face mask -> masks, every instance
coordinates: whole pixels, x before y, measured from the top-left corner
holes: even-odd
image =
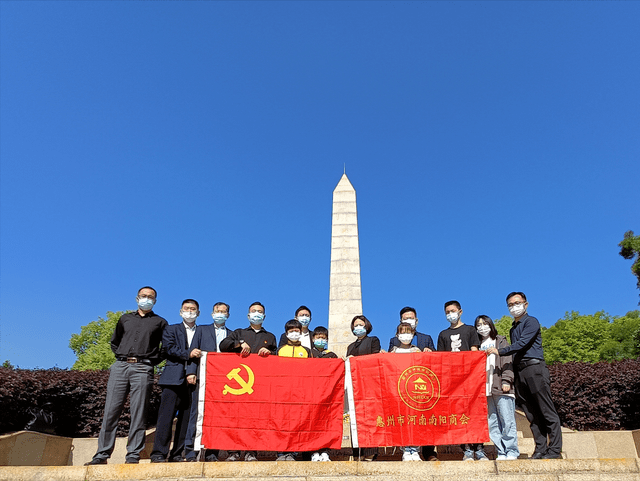
[[[181,311],[181,316],[184,320],[189,321],[194,320],[198,317],[197,312],[191,311]]]
[[[214,323],[218,326],[224,326],[228,317],[226,314],[218,312],[214,313],[212,313],[212,317],[214,321]]]
[[[490,333],[491,328],[487,325],[481,325],[477,327],[477,332],[483,337],[487,337]]]
[[[524,313],[526,309],[524,304],[514,304],[513,306],[509,307],[510,314],[515,318],[521,317]]]
[[[328,343],[327,339],[319,338],[321,339],[315,339],[314,342],[314,346],[320,350],[324,350],[327,348],[328,344]]]
[[[354,326],[353,333],[358,337],[360,337],[366,334],[366,328],[363,326],[356,326],[355,328]]]
[[[138,302],[138,307],[143,311],[150,311],[156,302],[150,298],[146,297],[143,297],[138,299],[137,304]]]
[[[302,326],[306,327],[310,324],[311,318],[308,316],[300,316],[296,319],[300,322]]]
[[[410,344],[413,339],[414,336],[412,334],[406,333],[402,333],[404,334],[398,334],[398,336],[397,336],[400,342],[404,344]]]
[[[400,321],[401,323],[405,323],[409,324],[414,328],[416,327],[416,323],[417,323],[415,318],[409,318]]]
[[[259,312],[251,312],[249,315],[249,319],[251,324],[254,325],[259,325],[263,322],[265,315]]]
[[[453,325],[455,325],[457,322],[459,318],[459,316],[458,312],[452,312],[448,314],[447,313],[446,317],[449,322]]]
[[[293,331],[294,332],[291,332],[287,333],[287,337],[290,341],[294,342],[298,342],[299,341],[301,337],[301,334],[302,333]]]

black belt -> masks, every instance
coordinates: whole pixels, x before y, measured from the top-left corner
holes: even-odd
[[[149,365],[153,365],[149,359],[145,359],[134,357],[127,357],[121,356],[123,357],[117,357],[117,360],[129,363],[141,363]]]
[[[544,361],[540,359],[530,358],[532,359],[525,359],[521,360],[519,364],[517,365],[518,369],[523,369],[526,367],[537,364],[543,363]]]

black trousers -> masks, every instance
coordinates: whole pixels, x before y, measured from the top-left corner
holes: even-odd
[[[185,447],[185,441],[188,424],[191,402],[191,392],[188,384],[185,381],[182,385],[176,386],[162,386],[162,391],[153,450],[150,458],[159,457],[166,459],[171,439],[173,420],[177,410],[177,421],[171,453],[169,455],[169,459],[180,458]]]
[[[526,367],[516,367],[515,379],[516,401],[522,408],[529,422],[536,446],[535,451],[542,454],[560,454],[562,449],[562,437],[560,420],[551,397],[550,388],[550,375],[546,365],[543,360],[541,363],[530,365]]]

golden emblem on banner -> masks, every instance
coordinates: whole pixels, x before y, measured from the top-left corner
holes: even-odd
[[[247,380],[240,376],[241,368],[233,368],[227,375],[228,380],[235,380],[241,388],[233,388],[226,384],[224,386],[222,393],[224,395],[228,394],[236,395],[251,394],[253,393],[254,377],[253,371],[246,364],[240,364],[241,367],[244,368],[248,376]]]
[[[436,374],[429,369],[423,366],[411,366],[403,371],[398,380],[398,393],[403,402],[410,408],[421,411],[426,411],[432,409],[437,403],[440,397],[441,391],[440,383]]]

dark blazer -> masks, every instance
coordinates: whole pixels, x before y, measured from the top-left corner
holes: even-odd
[[[217,352],[217,341],[215,331],[215,324],[209,324],[211,325],[197,326],[196,331],[189,350],[190,351],[197,348],[203,351],[212,352]],[[190,360],[187,366],[187,375],[197,374],[199,367],[199,358],[195,358]]]
[[[368,336],[368,335],[363,338],[357,340],[348,346],[346,355],[349,356],[349,355],[358,356],[362,355],[379,353],[381,351],[380,342],[378,338],[374,336]]]
[[[430,335],[424,334],[416,331],[415,336],[413,343],[415,345],[422,351],[426,347],[432,350],[432,351],[436,351],[436,349],[432,339]],[[388,351],[391,352],[394,346],[400,346],[400,342],[396,336],[395,336],[390,339],[389,347]]]
[[[164,329],[162,339],[162,352],[163,358],[167,360],[166,365],[162,373],[158,382],[159,385],[180,385],[185,381],[186,377],[185,371],[187,362],[189,359],[189,350],[187,333],[183,323],[169,325]]]

